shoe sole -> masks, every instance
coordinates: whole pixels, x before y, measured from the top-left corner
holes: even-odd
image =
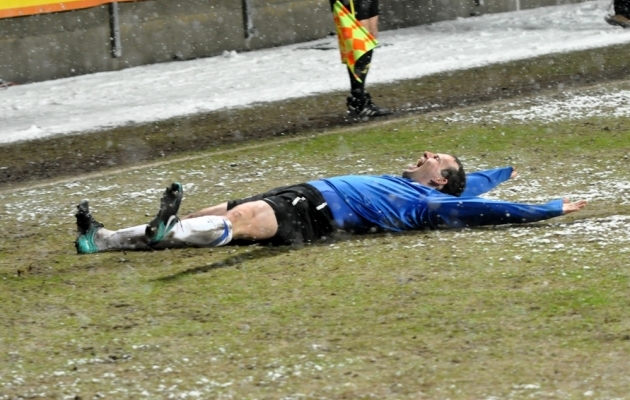
[[[376,113],[370,114],[356,113],[355,111],[351,111],[349,110],[347,114],[347,119],[354,120],[363,120],[371,118],[376,118],[381,117],[388,116],[393,114],[393,112],[381,113]]]
[[[624,29],[630,27],[630,23],[625,23],[619,22],[611,18],[608,17],[604,17],[605,21],[610,25],[614,26],[618,26],[624,28]]]
[[[171,229],[174,224],[168,224],[168,223],[172,216],[169,216],[166,222],[164,216],[160,214],[165,210],[160,209],[160,210],[154,219],[148,223],[145,232],[145,236],[149,239],[152,244],[160,241],[167,232]],[[172,193],[178,192],[175,196],[174,203],[175,213],[172,215],[176,215],[179,209],[183,195],[183,188],[181,184],[177,182],[175,182],[167,189]]]
[[[77,220],[77,227],[80,234],[84,234],[88,232],[90,228],[91,222],[89,207],[89,204],[87,200],[82,200],[77,206],[77,212],[75,213],[75,217]],[[84,223],[87,219],[88,223],[87,226],[82,226],[83,224],[78,223],[80,218]]]

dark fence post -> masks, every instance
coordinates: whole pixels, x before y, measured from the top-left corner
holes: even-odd
[[[252,0],[242,0],[243,17],[244,25],[245,38],[247,39],[253,37],[255,33],[255,29],[253,25],[253,20],[252,16],[253,8]]]
[[[119,22],[118,3],[114,2],[109,4],[110,28],[110,35],[111,51],[112,57],[117,58],[122,56],[122,51]]]

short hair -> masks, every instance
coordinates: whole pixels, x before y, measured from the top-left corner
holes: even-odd
[[[458,166],[457,170],[454,168],[449,168],[441,170],[441,176],[447,179],[447,183],[439,190],[440,192],[458,197],[463,193],[466,186],[466,175],[462,164],[457,157],[453,156],[454,159]]]

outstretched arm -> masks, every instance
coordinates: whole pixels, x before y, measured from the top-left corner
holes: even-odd
[[[445,197],[435,197],[430,199],[427,213],[429,224],[433,227],[445,226],[452,227],[471,227],[476,226],[509,224],[534,222],[552,218],[565,214],[582,210],[586,205],[586,200],[580,200],[576,202],[559,199],[543,204],[527,204],[493,200],[476,197],[460,198],[443,196]]]
[[[501,183],[515,177],[517,174],[512,167],[505,167],[494,169],[474,172],[467,174],[465,190],[460,197],[476,197],[493,189]]]

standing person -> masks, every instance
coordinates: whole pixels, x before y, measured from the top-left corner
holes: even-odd
[[[365,84],[371,63],[373,50],[370,50],[357,60],[354,68],[354,72],[348,67],[348,71],[350,82],[350,94],[347,98],[347,103],[348,115],[352,118],[374,117],[385,116],[391,114],[391,110],[377,106],[372,100],[371,96],[365,89]],[[348,11],[355,9],[354,17],[376,38],[378,34],[379,0],[330,0],[331,8],[333,8],[336,1],[340,1]]]
[[[613,0],[614,12],[616,13],[613,15],[609,15],[604,18],[607,23],[614,26],[619,26],[623,28],[627,28],[630,27],[630,0]]]
[[[164,191],[157,216],[148,224],[114,231],[106,229],[92,217],[87,200],[80,202],[76,215],[78,234],[75,244],[78,253],[94,253],[109,250],[145,250],[193,246],[210,247],[226,245],[235,239],[274,245],[288,245],[320,240],[337,230],[359,233],[386,231],[396,232],[415,230],[534,222],[581,210],[587,203],[583,200],[572,202],[560,199],[543,204],[524,204],[485,199],[477,196],[490,190],[516,174],[511,167],[478,172],[466,175],[458,159],[452,155],[426,152],[417,162],[404,170],[401,177],[394,176],[348,175],[315,180],[306,183],[274,189],[265,193],[238,200],[233,200],[200,210],[181,219],[177,215],[183,194],[181,184],[175,182]]]

